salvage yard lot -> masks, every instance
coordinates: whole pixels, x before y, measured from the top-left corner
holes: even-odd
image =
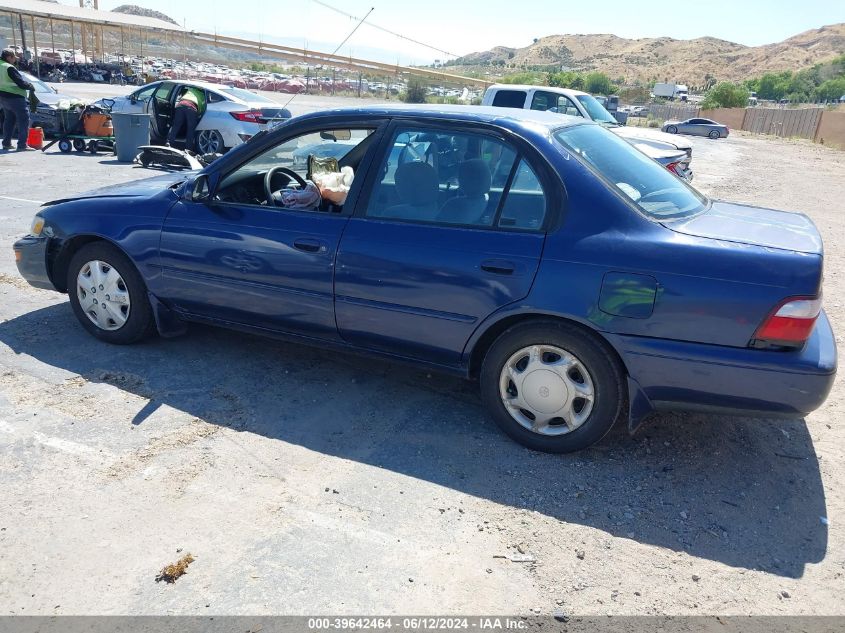
[[[117,163],[111,155],[63,155],[54,152],[0,155],[0,351],[0,614],[80,614],[549,613],[560,607],[570,614],[842,614],[841,589],[845,567],[844,388],[840,378],[823,408],[804,419],[760,421],[699,415],[658,415],[633,438],[617,427],[599,446],[574,455],[535,454],[508,440],[486,419],[473,384],[394,365],[194,325],[185,337],[117,348],[93,340],[77,323],[64,296],[28,287],[17,275],[11,249],[42,201],[155,172]],[[806,143],[734,134],[727,140],[694,139],[696,186],[715,197],[809,213],[826,239],[825,305],[841,344],[845,326],[845,153]],[[196,559],[174,584],[155,583],[159,571],[188,552]],[[349,101],[298,97],[291,105],[294,114]]]

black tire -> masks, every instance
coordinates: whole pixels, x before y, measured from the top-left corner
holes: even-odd
[[[103,341],[114,344],[129,344],[137,342],[153,334],[156,330],[154,318],[147,294],[147,290],[143,280],[131,260],[115,246],[105,242],[94,242],[84,246],[72,256],[68,269],[67,284],[69,299],[75,315],[84,328],[95,337]],[[130,302],[129,313],[125,323],[117,329],[111,330],[102,329],[90,320],[80,302],[77,290],[77,278],[84,265],[94,260],[98,260],[107,264],[118,272],[123,280]]]
[[[708,133],[709,138],[713,139],[717,139],[721,137],[721,136],[720,132],[716,130],[713,130]]]
[[[72,151],[73,147],[70,140],[64,139],[58,141],[58,145],[59,149],[62,153],[69,153]]]
[[[624,413],[626,398],[624,372],[615,357],[595,336],[574,325],[555,321],[532,321],[511,327],[499,336],[486,353],[480,375],[481,398],[486,409],[498,426],[511,438],[530,449],[551,453],[567,453],[583,449],[601,440]],[[499,391],[500,374],[510,357],[523,348],[534,345],[552,345],[573,354],[589,372],[595,392],[595,396],[592,410],[580,426],[562,435],[544,435],[527,429],[513,418],[503,403]]]
[[[84,140],[80,139],[74,139],[73,142],[73,148],[78,152],[84,152],[86,148],[86,144]]]
[[[675,126],[669,126],[666,128],[666,132],[671,134],[675,134],[678,132],[678,128]]]

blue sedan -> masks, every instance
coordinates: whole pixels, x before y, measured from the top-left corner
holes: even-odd
[[[653,410],[694,409],[762,416],[802,416],[823,404],[837,371],[834,336],[821,304],[823,245],[814,224],[803,215],[709,200],[609,131],[582,119],[541,112],[496,108],[379,106],[310,114],[260,134],[200,172],[167,175],[106,188],[47,203],[35,217],[30,234],[13,245],[20,274],[34,286],[66,293],[81,325],[96,338],[118,345],[183,333],[187,322],[201,322],[404,361],[478,380],[484,407],[505,433],[532,449],[553,452],[577,451],[601,439],[616,421],[625,420],[632,431]],[[296,150],[328,143],[343,144],[335,154],[350,186],[328,192],[311,183]]]

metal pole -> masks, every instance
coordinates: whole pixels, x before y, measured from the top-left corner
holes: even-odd
[[[13,39],[13,45],[16,50],[17,48],[17,36],[15,31],[15,27],[13,18],[13,14],[8,14],[10,25],[10,29],[12,33]]]
[[[53,20],[54,19],[50,18],[50,28],[51,42],[52,52],[55,54],[55,44],[54,37]]]
[[[33,38],[33,43],[35,59],[36,73],[36,77],[40,78],[40,64],[38,52],[36,32],[35,24],[35,20],[34,16],[30,16],[31,18],[31,23]]]
[[[76,67],[75,37],[75,25],[73,21],[71,21],[70,24],[71,42],[72,62]]]
[[[80,23],[81,48],[81,53],[83,57],[83,64],[87,64],[87,56],[86,49],[87,45],[86,40],[86,28],[84,23]]]
[[[22,53],[22,57],[25,62],[26,50],[26,42],[25,33],[22,15],[18,14],[21,39]]]
[[[358,86],[358,98],[361,98],[362,92],[362,73],[363,72],[359,71]]]

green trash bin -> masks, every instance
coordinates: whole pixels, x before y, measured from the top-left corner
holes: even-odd
[[[138,148],[143,145],[150,145],[150,118],[148,114],[136,114],[111,112],[117,158],[118,162],[132,162],[139,152]]]

